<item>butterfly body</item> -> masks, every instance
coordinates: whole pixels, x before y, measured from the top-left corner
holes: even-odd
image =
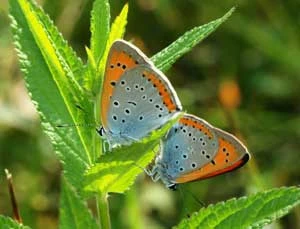
[[[249,160],[250,156],[245,146],[234,136],[211,125],[204,120],[190,114],[186,114],[171,128],[166,136],[162,141],[161,146],[161,151],[156,160],[155,165],[152,170],[151,175],[154,180],[159,180],[160,178],[167,187],[174,187],[175,184],[184,183],[192,181],[204,179],[225,173],[241,167],[243,165]]]
[[[111,147],[119,145],[127,145],[140,140],[148,135],[152,131],[162,126],[169,120],[178,114],[182,108],[179,100],[172,86],[166,77],[152,63],[142,52],[132,45],[122,40],[117,40],[112,46],[108,57],[101,101],[101,118],[105,137]]]

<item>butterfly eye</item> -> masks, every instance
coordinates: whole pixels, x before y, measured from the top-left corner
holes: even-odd
[[[102,126],[100,129],[96,129],[97,132],[101,137],[104,136],[105,132],[104,128]]]

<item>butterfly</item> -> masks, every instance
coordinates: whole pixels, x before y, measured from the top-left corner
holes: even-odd
[[[106,65],[101,100],[101,117],[102,127],[98,131],[101,136],[109,143],[110,149],[116,146],[123,145],[129,145],[140,140],[145,137],[151,132],[159,128],[180,113],[182,107],[177,95],[171,84],[165,75],[159,70],[154,65],[149,58],[144,55],[137,47],[123,40],[116,40],[112,45],[109,52]]]
[[[148,174],[155,181],[161,180],[168,188],[175,190],[177,184],[205,179],[226,173],[234,170],[242,166],[250,159],[250,155],[246,147],[234,136],[229,133],[215,127],[214,127],[204,120],[191,114],[185,114],[169,131],[165,137],[161,140],[161,150],[155,161],[155,164]]]

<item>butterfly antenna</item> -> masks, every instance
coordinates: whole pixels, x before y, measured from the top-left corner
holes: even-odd
[[[5,171],[6,177],[8,184],[9,193],[13,210],[13,216],[14,220],[15,220],[20,224],[22,224],[22,219],[19,210],[17,202],[15,195],[15,191],[14,191],[12,175],[9,171],[8,169],[3,170]]]
[[[59,124],[55,126],[59,128],[66,127],[79,127],[77,126],[86,127],[95,127],[95,124]]]
[[[59,124],[54,127],[56,127],[60,128],[65,127],[79,127],[77,126],[86,127],[96,127],[96,125],[94,124],[77,124],[71,123],[73,124]],[[85,113],[87,113],[86,110],[83,109],[79,104],[75,104],[75,107]],[[99,131],[98,128],[96,128],[97,132]]]

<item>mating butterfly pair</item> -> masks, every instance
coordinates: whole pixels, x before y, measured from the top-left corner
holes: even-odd
[[[151,61],[137,48],[124,40],[117,40],[112,44],[108,57],[105,72],[101,102],[101,118],[103,127],[100,129],[100,133],[106,140],[109,144],[110,148],[120,145],[127,145],[140,140],[153,131],[161,127],[171,119],[180,114],[182,107],[177,95],[171,84],[165,75],[155,67]],[[249,160],[250,156],[245,146],[236,138],[232,135],[219,129],[214,127],[201,118],[186,113],[169,131],[165,137],[161,140],[161,151],[155,160],[155,164],[149,174],[154,181],[161,179],[166,186],[174,189],[177,184],[211,177],[231,171],[243,165]]]

